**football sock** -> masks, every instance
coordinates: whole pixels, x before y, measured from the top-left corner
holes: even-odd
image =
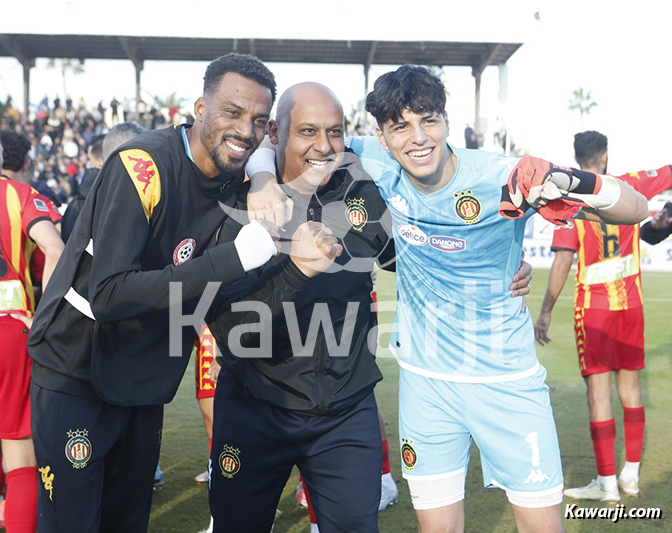
[[[626,461],[629,463],[637,463],[637,469],[636,475],[638,476],[638,470],[643,444],[645,424],[644,406],[637,408],[623,408],[624,412],[623,422],[624,428],[624,435],[626,455]]]
[[[211,455],[212,449],[212,438],[210,438],[209,441],[209,452]]]
[[[615,475],[608,476],[604,476],[598,475],[598,480],[602,488],[607,491],[611,492],[615,492],[618,490],[617,479]]]
[[[614,446],[616,434],[614,418],[610,420],[595,422],[590,422],[591,437],[593,444],[597,466],[597,471],[599,476],[615,476],[615,457]]]
[[[621,476],[625,478],[633,478],[638,480],[639,478],[640,462],[630,462],[626,461],[624,466],[621,472]]]
[[[389,459],[389,448],[388,439],[384,439],[382,443],[382,452],[383,456],[382,467],[382,473],[383,475],[391,472],[390,464]]]
[[[37,467],[25,467],[12,470],[6,475],[7,489],[5,511],[5,526],[7,533],[35,533],[37,526],[37,502],[38,480]]]

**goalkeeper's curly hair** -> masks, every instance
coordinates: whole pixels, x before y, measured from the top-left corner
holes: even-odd
[[[1,168],[16,172],[21,170],[25,163],[27,155],[31,148],[31,143],[24,135],[8,130],[2,130],[0,133],[0,141],[4,150],[3,155],[5,157]]]
[[[425,67],[414,65],[403,65],[393,72],[386,73],[378,78],[374,85],[374,90],[366,97],[366,110],[373,115],[380,126],[391,119],[395,122],[399,121],[405,109],[409,109],[415,114],[431,113],[445,114],[446,98],[446,91],[443,82]]]

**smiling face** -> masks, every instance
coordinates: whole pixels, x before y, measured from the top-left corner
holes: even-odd
[[[398,120],[389,119],[377,129],[379,139],[382,145],[402,167],[409,178],[417,184],[432,189],[438,189],[450,180],[453,171],[451,158],[452,154],[446,143],[446,139],[448,135],[448,126],[445,114],[432,112],[415,113],[408,109],[404,109]]]
[[[192,154],[197,165],[206,175],[213,177],[221,174],[233,177],[242,171],[249,157],[262,141],[272,105],[272,97],[270,89],[252,80],[233,72],[227,72],[221,79],[216,89],[197,100],[195,107],[196,116],[200,124],[200,139],[203,149],[192,149]]]
[[[329,89],[321,85],[312,83],[304,83],[291,88],[279,99],[277,119],[269,124],[269,132],[272,143],[277,144],[277,159],[281,180],[303,194],[312,194],[318,188],[327,183],[342,161],[342,155],[345,149],[344,140],[344,115],[339,101]]]

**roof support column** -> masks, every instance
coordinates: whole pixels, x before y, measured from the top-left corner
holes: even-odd
[[[483,133],[481,123],[480,109],[481,81],[483,72],[488,65],[492,62],[500,48],[502,44],[494,44],[489,47],[487,54],[482,57],[480,62],[472,67],[472,74],[475,79],[475,106],[474,129],[478,137],[482,137]]]
[[[478,70],[474,67],[471,72],[475,79],[475,94],[474,127],[475,132],[480,146],[480,139],[478,139],[478,136],[482,134],[481,124],[480,109],[481,86],[482,70]]]
[[[23,67],[23,82],[24,90],[23,107],[26,118],[28,117],[29,107],[30,75],[30,69],[35,66],[35,58],[25,50],[21,44],[13,37],[6,35],[0,35],[0,41],[7,50],[20,62]]]
[[[503,147],[505,155],[509,156],[511,149],[511,141],[508,129],[508,63],[499,64],[499,94],[500,114],[505,134],[504,145]]]
[[[139,61],[138,63],[134,63],[135,69],[135,74],[136,96],[136,104],[141,101],[141,73],[144,67],[144,61]]]
[[[364,94],[362,107],[361,111],[364,112],[366,97],[368,93],[369,83],[369,71],[372,64],[375,58],[378,43],[376,41],[372,41],[364,68]]]
[[[141,72],[144,67],[144,62],[142,58],[133,39],[126,36],[119,36],[118,39],[128,58],[133,62],[135,69],[136,95],[136,104],[141,101]]]
[[[23,63],[23,82],[24,96],[23,107],[26,118],[28,121],[29,105],[30,81],[30,70],[34,63]]]

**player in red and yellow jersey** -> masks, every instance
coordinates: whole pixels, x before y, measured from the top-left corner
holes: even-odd
[[[577,220],[571,228],[559,228],[554,233],[552,249],[556,253],[550,274],[548,288],[535,329],[536,338],[542,345],[551,341],[548,335],[552,309],[566,281],[575,252],[578,256],[574,319],[579,366],[587,386],[591,433],[597,464],[598,478],[585,487],[565,490],[565,495],[575,498],[608,501],[620,501],[619,485],[624,494],[635,496],[639,494],[639,469],[645,424],[639,373],[644,367],[644,317],[640,267],[639,226],[622,226]],[[576,159],[583,170],[605,174],[607,164],[607,138],[598,132],[588,131],[576,135],[574,144]],[[618,177],[649,199],[663,191],[672,188],[672,170],[669,165],[656,170],[635,172]],[[617,481],[614,448],[616,430],[611,405],[611,372],[615,373],[617,389],[624,412],[624,430],[626,454],[626,463]]]
[[[200,409],[203,415],[203,422],[206,433],[209,440],[209,446],[212,447],[212,431],[214,404],[215,389],[220,367],[215,358],[217,349],[215,339],[207,325],[203,325],[201,332],[195,343],[196,363],[195,367],[196,377],[196,395]],[[195,477],[196,483],[205,484],[208,482],[207,471]]]
[[[63,249],[63,244],[51,220],[49,206],[29,185],[1,176],[0,181],[0,404],[0,440],[2,444],[2,455],[6,468],[7,494],[5,512],[5,526],[8,533],[35,531],[37,523],[37,488],[38,484],[35,454],[31,437],[29,388],[31,363],[27,351],[27,336],[35,306],[30,261],[36,246],[45,254],[43,285],[47,284]],[[0,143],[0,166],[2,166],[4,149]],[[47,484],[53,480],[47,474]]]

